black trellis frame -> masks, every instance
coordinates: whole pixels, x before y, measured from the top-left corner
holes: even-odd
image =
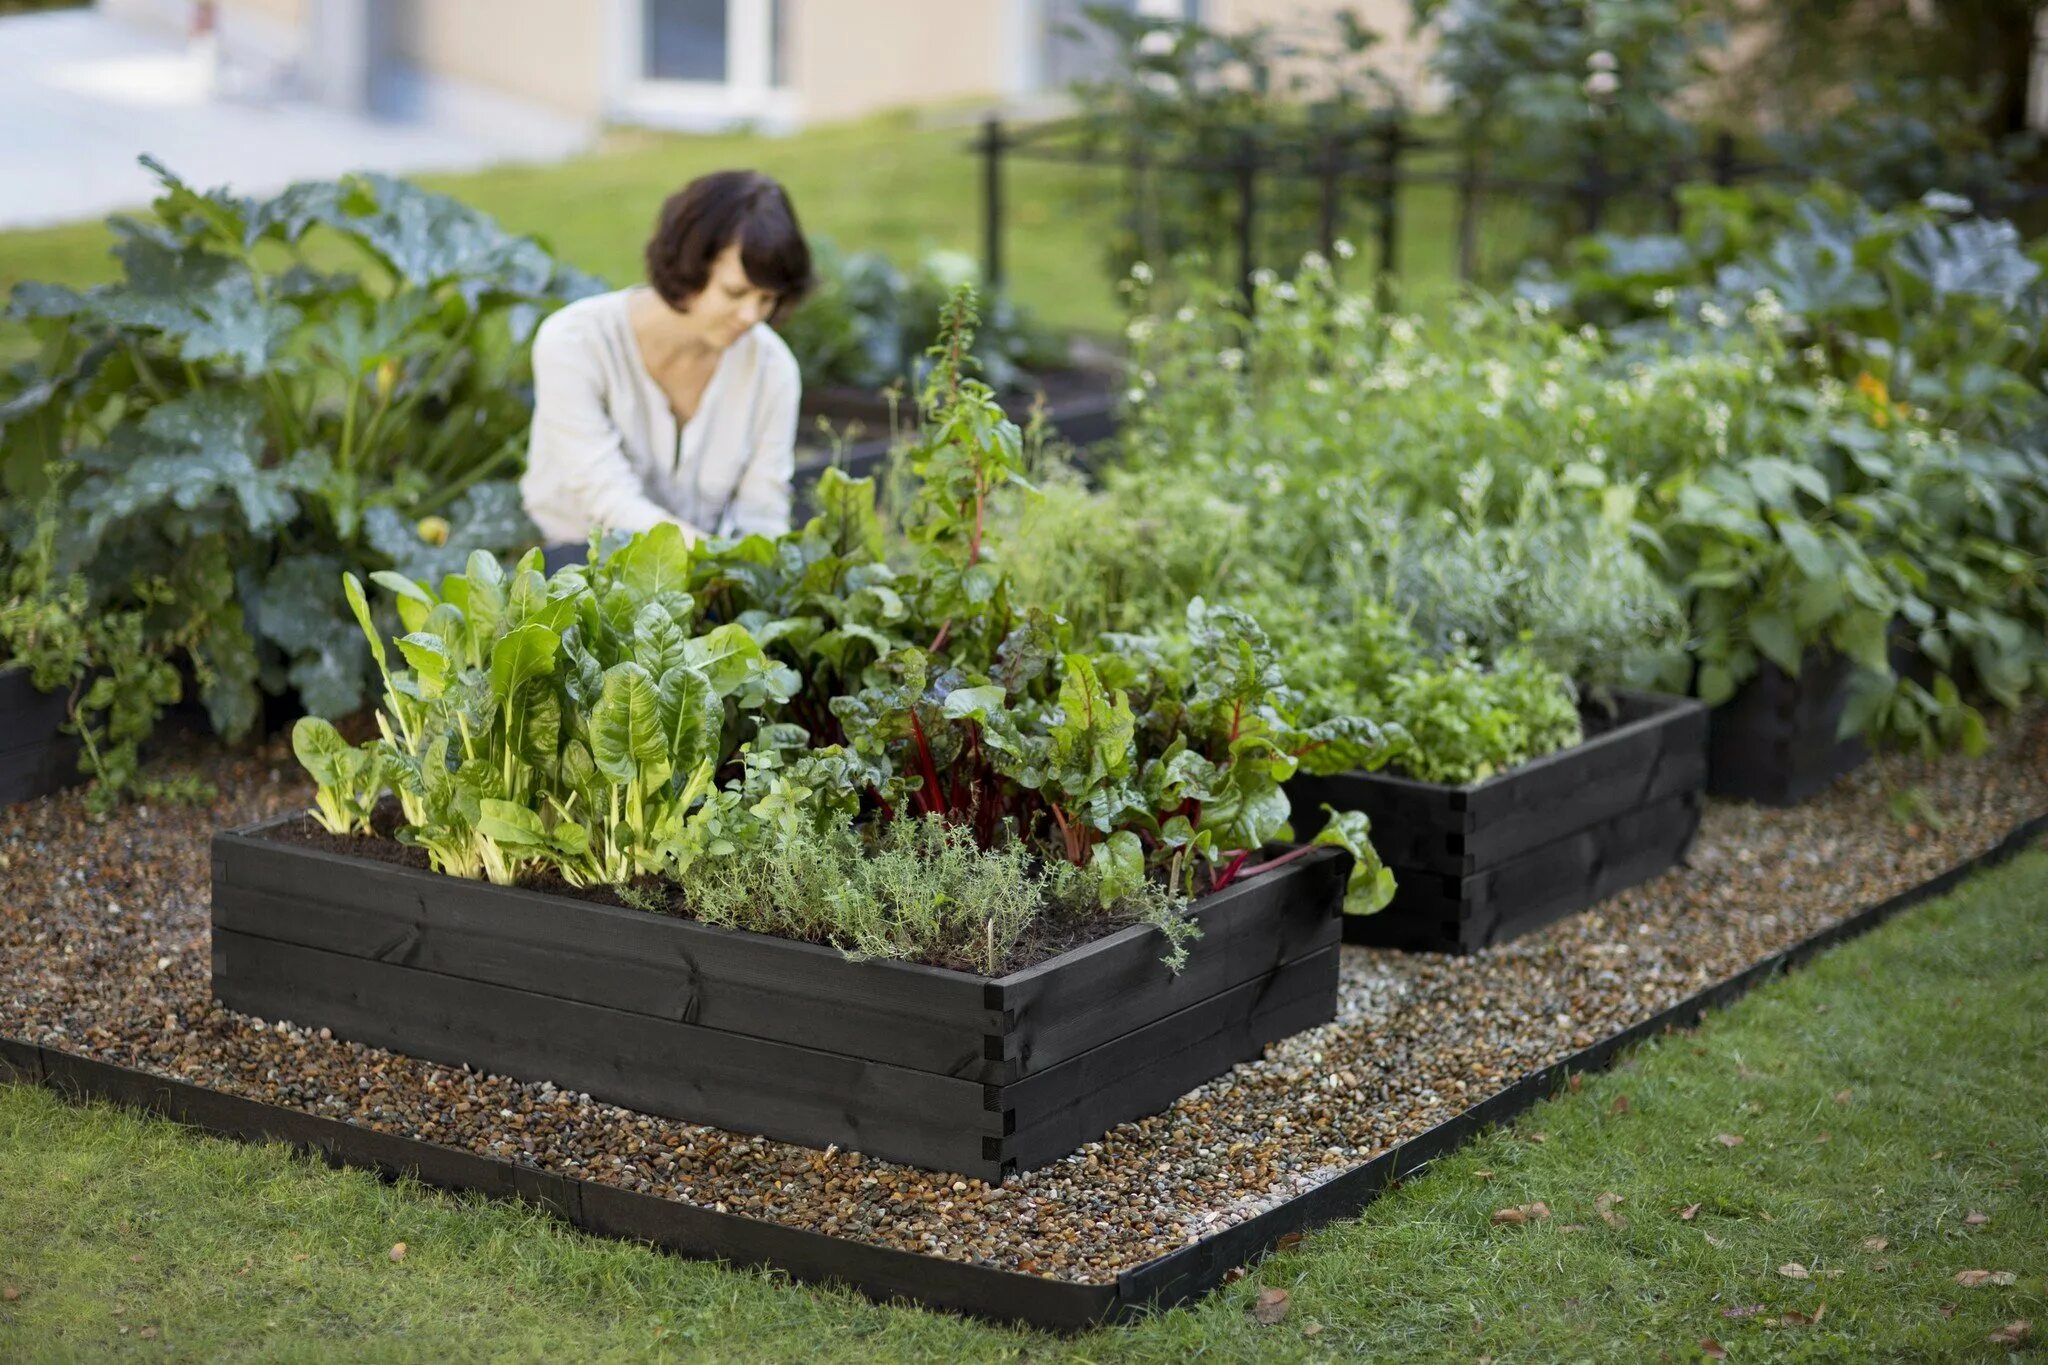
[[[0,1079],[43,1085],[75,1101],[110,1101],[218,1135],[286,1144],[328,1162],[529,1202],[592,1233],[645,1242],[690,1258],[721,1260],[738,1267],[772,1267],[799,1281],[840,1283],[880,1302],[908,1301],[941,1310],[1068,1334],[1139,1318],[1197,1300],[1294,1233],[1355,1215],[1385,1190],[1461,1146],[1489,1126],[1506,1122],[1562,1087],[1572,1074],[1606,1070],[1631,1046],[1657,1035],[1692,1026],[1709,1010],[1920,903],[1952,889],[1973,872],[2010,859],[2048,836],[2048,812],[2020,824],[1984,852],[1796,943],[1642,1021],[1529,1074],[1417,1137],[1263,1213],[1100,1283],[1076,1283],[859,1243],[583,1180],[269,1104],[0,1035]]]

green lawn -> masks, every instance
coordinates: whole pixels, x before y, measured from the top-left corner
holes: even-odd
[[[2041,1082],[2048,1030],[2048,854],[2035,852],[1751,995],[1692,1035],[1664,1039],[1375,1203],[1361,1220],[1318,1232],[1194,1308],[1068,1342],[893,1308],[585,1237],[530,1211],[401,1187],[106,1109],[74,1110],[36,1089],[0,1086],[0,1293],[0,1359],[181,1359],[747,1359],[1052,1358],[1150,1360],[1270,1358],[1690,1360],[1710,1341],[1730,1359],[1996,1359],[1988,1335],[2022,1318],[2048,1327],[2048,1137]],[[1285,1320],[1263,1327],[1246,1310],[1268,1288],[1290,1293]],[[1546,1203],[1548,1220],[1497,1226],[1496,1209]],[[1958,1284],[1970,1270],[2011,1273],[2011,1283]]]
[[[424,178],[424,182],[482,208],[513,230],[539,235],[570,262],[620,283],[639,277],[642,248],[661,198],[697,174],[738,166],[755,166],[787,185],[808,231],[831,238],[846,249],[881,249],[904,261],[934,245],[980,253],[980,161],[964,147],[973,130],[964,126],[930,127],[904,113],[810,129],[794,136],[614,134],[596,151],[563,164]],[[1097,334],[1114,334],[1123,318],[1102,245],[1115,205],[1111,174],[1071,165],[1013,160],[1006,181],[1010,217],[1005,246],[1013,296],[1058,328]],[[111,277],[110,232],[98,222],[0,234],[0,296],[27,279],[83,286]],[[1400,269],[1411,298],[1425,304],[1449,287],[1456,260],[1451,201],[1448,191],[1429,187],[1409,191],[1404,201]],[[0,321],[0,362],[18,358],[28,349],[23,329]],[[1363,220],[1349,227],[1365,243],[1372,225]]]

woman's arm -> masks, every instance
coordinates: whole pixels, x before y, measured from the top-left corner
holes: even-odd
[[[544,322],[536,335],[533,350],[535,405],[529,443],[528,472],[521,484],[529,515],[550,535],[561,535],[570,521],[583,524],[577,539],[592,527],[637,534],[665,521],[681,524],[688,540],[701,535],[647,495],[643,482],[625,452],[620,433],[605,405],[602,366],[591,339],[581,329],[554,327]]]
[[[741,477],[718,529],[721,534],[738,535],[753,533],[775,536],[790,530],[795,445],[802,382],[796,363],[779,343],[770,353],[752,428],[754,441]]]

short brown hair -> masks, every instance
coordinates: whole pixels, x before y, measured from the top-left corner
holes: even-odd
[[[752,170],[714,172],[694,180],[664,201],[644,255],[649,283],[670,306],[680,309],[707,284],[714,259],[730,244],[739,243],[741,262],[751,283],[776,293],[775,317],[779,317],[814,285],[810,252],[787,194],[775,179]]]

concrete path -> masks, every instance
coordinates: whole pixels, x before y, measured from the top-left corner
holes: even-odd
[[[230,93],[210,94],[207,65],[179,39],[130,26],[89,9],[0,18],[0,229],[74,221],[146,204],[154,195],[155,180],[135,162],[138,155],[150,153],[186,181],[207,189],[225,183],[241,194],[268,193],[299,179],[326,178],[357,169],[398,173],[468,169],[506,162],[554,160],[574,150],[574,134],[444,127],[382,121],[267,92],[285,84],[279,71],[228,59],[217,80]]]

